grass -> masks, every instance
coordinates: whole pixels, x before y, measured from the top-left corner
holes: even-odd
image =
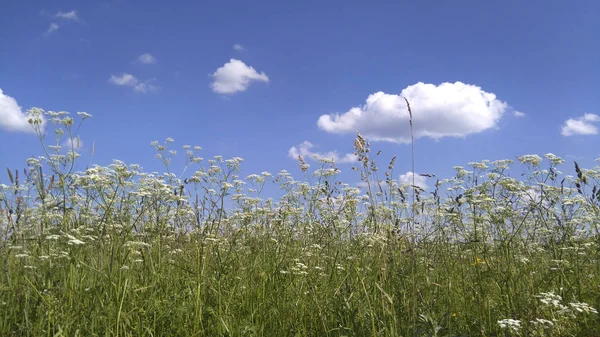
[[[307,181],[295,181],[285,170],[272,177],[268,172],[239,179],[241,158],[214,158],[204,167],[197,148],[185,147],[186,165],[181,176],[171,173],[172,140],[152,143],[166,169],[164,174],[145,173],[137,166],[115,161],[113,165],[72,172],[77,155],[73,150],[63,154],[57,146],[65,136],[76,149],[77,137],[73,119],[62,113],[47,113],[58,131],[56,145],[46,147],[41,122],[42,110],[28,111],[43,146],[44,156],[29,159],[27,170],[8,172],[9,185],[0,185],[0,336],[599,336],[600,321],[594,308],[600,307],[599,167],[584,170],[575,164],[573,177],[557,171],[563,160],[551,154],[519,156],[516,164],[509,160],[468,164],[471,171],[456,166],[456,176],[438,181],[428,194],[416,186],[401,185],[393,178],[394,158],[390,161],[381,178],[368,141],[358,133],[354,145],[358,160],[356,168],[363,182],[363,190],[338,182],[336,165],[324,159],[312,175],[303,157],[298,161]],[[261,197],[261,191],[270,180],[281,187],[283,196],[278,201]],[[520,181],[509,174],[519,164],[523,173]]]

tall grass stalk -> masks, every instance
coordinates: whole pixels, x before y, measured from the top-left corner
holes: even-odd
[[[415,153],[414,144],[413,121],[413,116],[409,101],[406,97],[404,97],[409,115],[409,121],[411,141],[411,163],[412,185],[412,205],[411,210],[412,218],[410,230],[410,234],[412,242],[411,253],[411,271],[412,291],[413,299],[412,297],[413,308],[412,312],[413,322],[413,327],[416,327],[417,318],[417,311],[416,304],[418,300],[417,298],[416,283],[416,269],[417,267],[415,254],[416,250],[416,240],[415,231],[416,211],[415,213],[416,198],[415,167]],[[415,336],[417,332],[415,328],[414,332]]]

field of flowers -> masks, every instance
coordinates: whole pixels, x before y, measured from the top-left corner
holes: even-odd
[[[358,133],[353,146],[359,159],[354,168],[362,180],[361,189],[338,181],[336,164],[324,159],[318,169],[311,169],[302,157],[297,160],[306,181],[295,181],[287,171],[239,176],[242,158],[200,158],[200,147],[184,146],[186,164],[182,174],[172,173],[170,164],[175,152],[173,139],[151,143],[165,167],[164,174],[144,173],[138,165],[115,161],[112,165],[73,172],[80,123],[91,116],[82,112],[75,120],[67,114],[32,109],[28,112],[42,142],[43,156],[28,159],[25,169],[7,171],[0,189],[0,336],[599,336],[600,322],[596,309],[600,307],[600,167],[586,169],[550,154],[521,156],[513,160],[469,163],[467,168],[457,167],[455,177],[439,179],[429,192],[412,185],[400,185],[394,177],[394,158],[383,159],[370,151],[370,143]],[[283,193],[277,201],[261,195],[266,184],[277,184]],[[57,142],[42,134],[42,117],[55,132]],[[66,151],[59,146],[66,138],[73,144]]]

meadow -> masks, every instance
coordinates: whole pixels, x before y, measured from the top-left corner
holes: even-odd
[[[0,336],[599,336],[600,322],[596,308],[600,308],[600,187],[600,167],[586,169],[551,154],[521,156],[514,159],[477,162],[456,168],[455,177],[444,178],[428,175],[437,183],[426,191],[413,184],[399,184],[394,173],[395,160],[411,161],[375,153],[367,140],[357,133],[353,146],[358,159],[353,168],[361,185],[342,183],[336,178],[340,171],[331,160],[321,158],[316,168],[308,167],[307,158],[298,158],[298,170],[306,179],[297,182],[287,171],[239,176],[243,159],[201,158],[201,147],[183,146],[184,170],[172,172],[172,162],[177,153],[173,139],[151,143],[165,168],[164,173],[146,173],[137,165],[116,161],[110,166],[93,166],[75,173],[80,125],[91,116],[83,112],[73,119],[66,113],[29,110],[30,123],[39,136],[43,156],[27,159],[26,169],[8,169],[0,187]],[[267,183],[279,186],[283,196],[275,200],[262,194]],[[51,130],[44,137],[42,117]]]

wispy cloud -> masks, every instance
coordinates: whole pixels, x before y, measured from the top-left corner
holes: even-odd
[[[145,93],[158,90],[158,87],[149,83],[149,81],[143,82],[140,81],[134,76],[131,74],[125,73],[119,76],[113,75],[109,78],[109,82],[115,85],[120,86],[132,87],[135,92]]]
[[[435,139],[446,137],[463,137],[496,127],[498,122],[508,107],[506,103],[497,99],[495,94],[483,91],[480,87],[459,82],[436,85],[419,82],[404,89],[399,95],[380,92],[369,95],[364,106],[353,107],[343,114],[326,114],[319,117],[317,125],[326,132],[339,134],[352,133],[358,128],[363,135],[374,141],[384,141],[398,143],[409,143],[411,139],[410,134],[409,115],[404,98],[405,96],[413,108],[420,107],[413,113],[413,126],[415,138],[427,137]]]
[[[242,51],[246,49],[242,46],[243,45],[238,44],[234,44],[233,47],[234,50],[237,51]]]
[[[157,61],[155,57],[149,53],[144,53],[138,57],[138,61],[143,64],[155,64]]]
[[[71,21],[80,22],[80,18],[76,10],[72,10],[67,12],[59,11],[54,14],[52,14],[44,10],[40,11],[40,15],[56,20]],[[58,23],[54,22],[50,22],[49,28],[43,33],[44,36],[48,36],[57,31],[61,27]]]
[[[30,125],[28,122],[28,117],[22,112],[21,108],[17,103],[16,99],[4,94],[2,89],[0,87],[0,129],[7,131],[34,133],[34,129]]]
[[[311,149],[315,147],[311,142],[305,141],[299,145],[291,147],[288,152],[288,155],[290,158],[297,159],[300,155],[303,159],[310,158],[314,160],[325,159],[332,159],[336,163],[340,164],[345,163],[353,163],[357,162],[358,158],[357,156],[351,153],[340,155],[335,151],[323,152],[325,153],[313,152]]]
[[[231,58],[230,61],[219,68],[211,75],[215,79],[211,85],[213,92],[223,94],[233,94],[237,92],[241,92],[246,90],[252,82],[269,82],[268,76],[263,72],[259,73],[252,67],[239,60]]]
[[[52,22],[51,24],[50,22],[49,28],[45,31],[44,35],[47,36],[48,36],[59,29],[61,27],[56,23]]]
[[[517,117],[522,117],[526,116],[526,114],[522,112],[518,111],[515,110],[513,113],[514,116]]]
[[[78,15],[76,10],[71,10],[73,11],[66,12],[60,11],[55,14],[55,17],[68,20],[79,21],[80,19]]]
[[[571,119],[566,120],[561,129],[561,134],[566,137],[576,135],[594,135],[598,134],[598,128],[592,123],[596,123],[600,122],[600,116],[595,114],[585,113],[582,117]]]

